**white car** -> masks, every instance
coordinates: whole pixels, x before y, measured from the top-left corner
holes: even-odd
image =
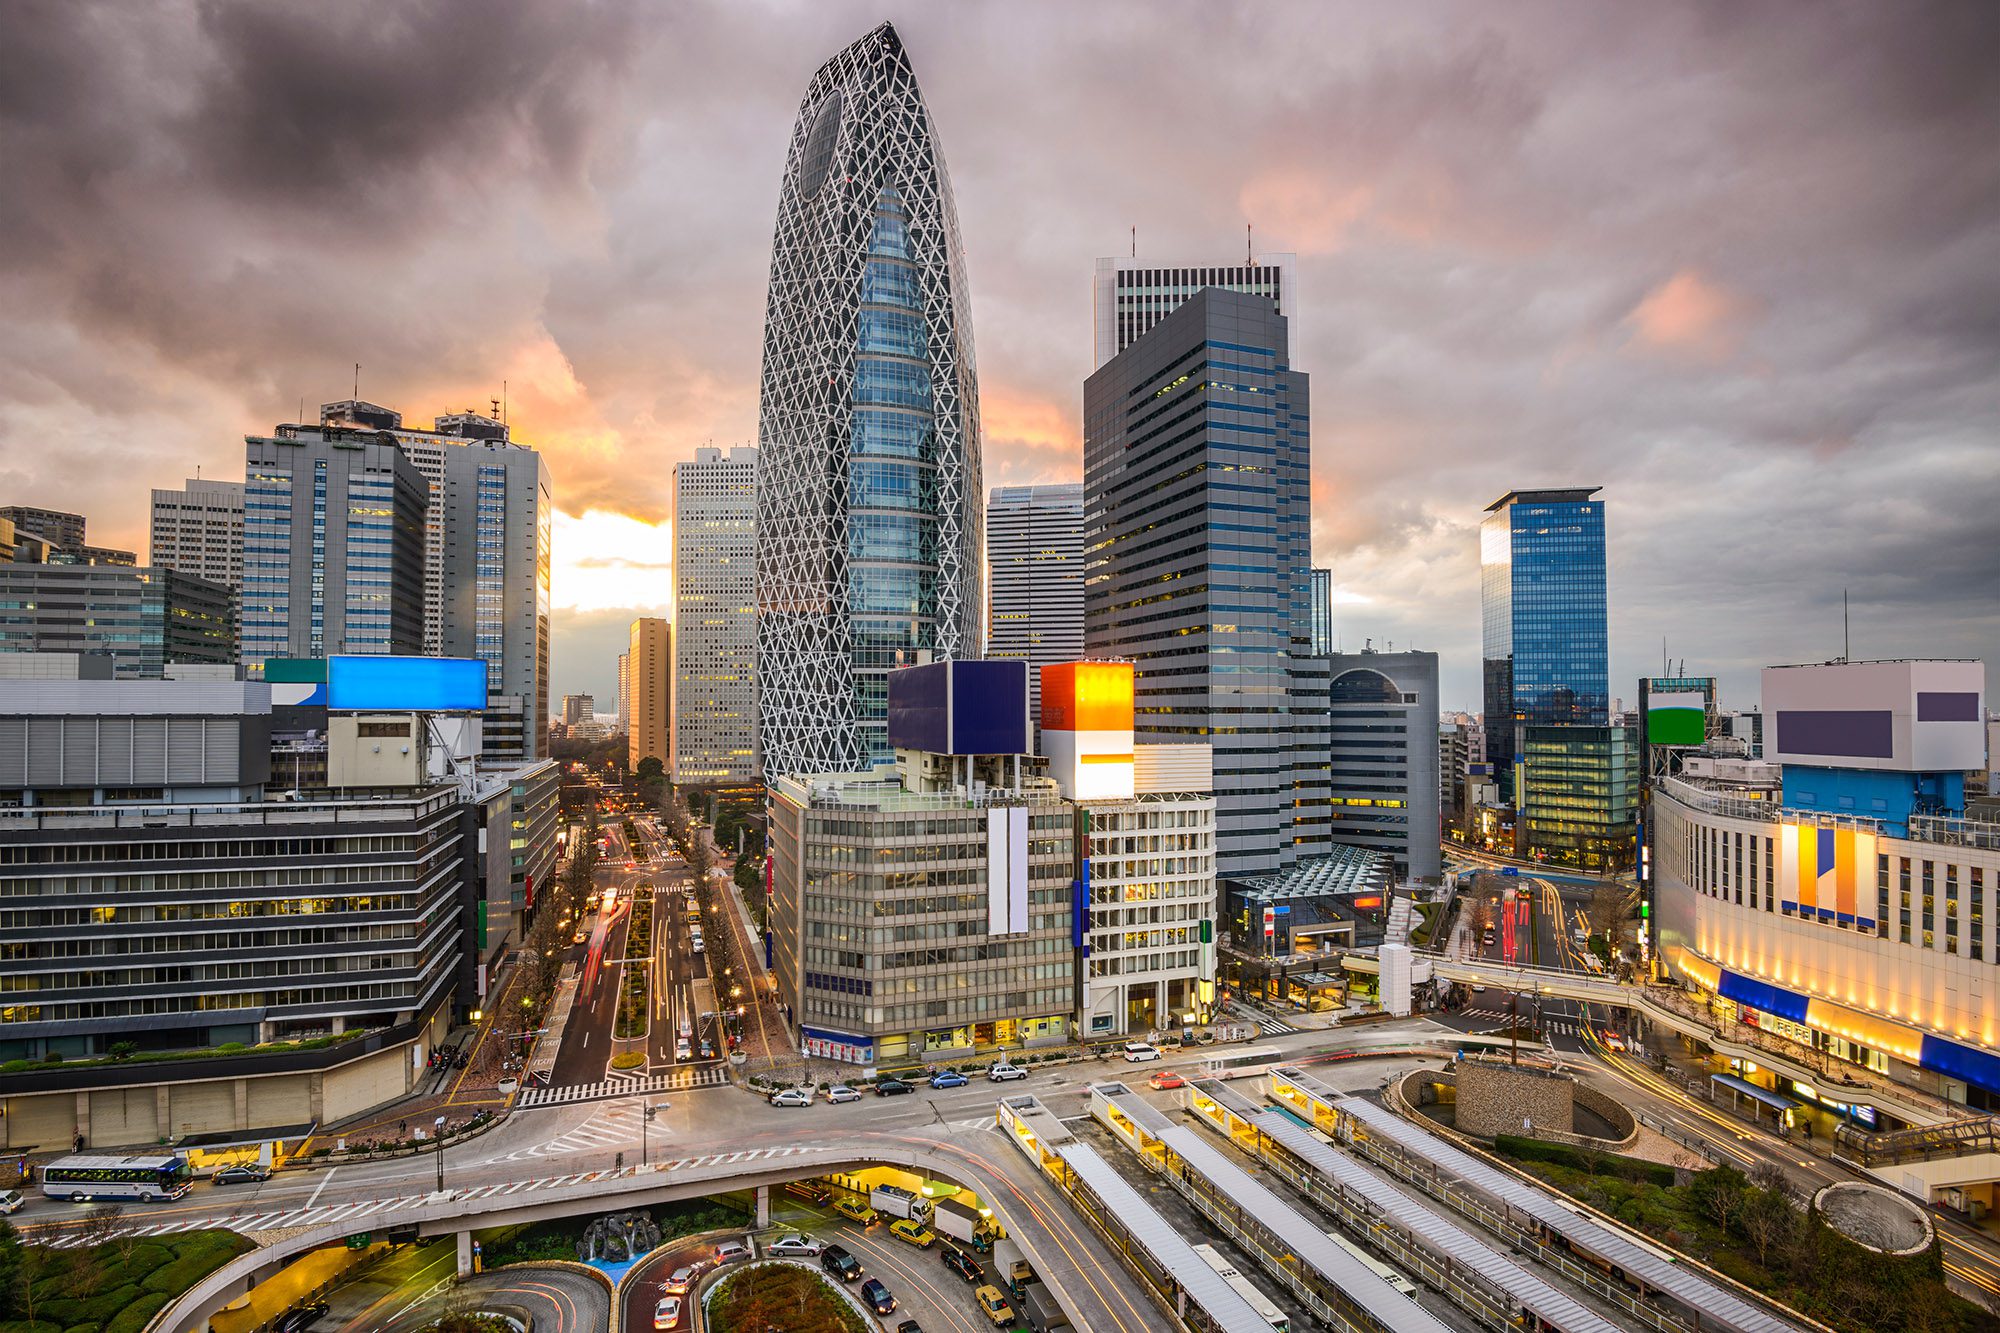
[[[661,1299],[656,1306],[653,1326],[655,1330],[671,1330],[679,1325],[683,1303],[679,1297],[668,1296]]]
[[[850,1086],[836,1084],[825,1088],[825,1097],[827,1102],[834,1104],[860,1100],[861,1094]]]
[[[989,1081],[998,1082],[1024,1078],[1028,1075],[1026,1070],[1003,1061],[989,1066],[986,1075]]]
[[[1123,1048],[1123,1056],[1126,1061],[1132,1063],[1160,1060],[1161,1052],[1155,1047],[1145,1042],[1127,1042]]]
[[[748,1245],[736,1242],[723,1242],[715,1251],[714,1260],[717,1266],[754,1257]]]
[[[818,1257],[824,1247],[822,1243],[802,1234],[791,1234],[779,1238],[764,1247],[765,1253],[770,1256],[814,1258]]]
[[[18,1190],[0,1191],[0,1216],[12,1214],[23,1206],[25,1199],[23,1193]]]
[[[787,1088],[771,1094],[769,1101],[772,1106],[795,1107],[806,1107],[813,1103],[813,1093],[807,1088]]]

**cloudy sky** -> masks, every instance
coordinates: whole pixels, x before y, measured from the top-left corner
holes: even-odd
[[[669,605],[671,465],[700,445],[753,439],[766,268],[784,150],[804,84],[821,60],[886,16],[902,30],[948,156],[969,254],[990,485],[1077,478],[1092,258],[1128,248],[1162,263],[1231,261],[1254,223],[1258,247],[1301,256],[1295,363],[1313,376],[1315,557],[1336,572],[1340,637],[1438,650],[1448,706],[1478,706],[1476,520],[1509,487],[1601,484],[1610,507],[1614,694],[1670,652],[1748,703],[1758,664],[1838,655],[1842,589],[1851,591],[1855,656],[2000,654],[2000,9],[1988,4],[1677,5],[930,3],[181,2],[9,1],[0,19],[0,499],[87,511],[94,541],[144,548],[147,489],[194,474],[241,477],[243,437],[348,393],[359,361],[362,394],[421,421],[507,393],[516,435],[547,450],[559,493],[554,688],[608,693],[625,621]]]

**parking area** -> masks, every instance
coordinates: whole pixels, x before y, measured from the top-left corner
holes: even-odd
[[[857,1259],[867,1275],[884,1283],[898,1303],[894,1313],[878,1321],[892,1331],[906,1320],[915,1320],[925,1333],[991,1333],[993,1326],[980,1312],[973,1296],[977,1286],[946,1265],[943,1255],[952,1242],[941,1236],[926,1250],[891,1236],[889,1217],[865,1228],[830,1211],[789,1199],[772,1204],[773,1230],[759,1234],[760,1248],[784,1234],[805,1234],[820,1242],[840,1245]],[[970,1258],[992,1279],[992,1255],[970,1254]],[[848,1286],[859,1296],[860,1278]]]

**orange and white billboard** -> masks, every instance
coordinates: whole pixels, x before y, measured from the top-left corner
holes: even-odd
[[[1065,798],[1082,801],[1128,799],[1134,795],[1134,668],[1131,662],[1078,661],[1042,667],[1041,713],[1042,747]]]

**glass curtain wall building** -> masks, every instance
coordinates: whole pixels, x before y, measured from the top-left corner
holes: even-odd
[[[1633,864],[1637,827],[1638,740],[1630,728],[1611,719],[1609,707],[1605,513],[1596,488],[1511,492],[1489,507],[1481,532],[1486,747],[1503,800],[1516,806],[1515,851],[1521,856],[1600,871],[1622,870]]]
[[[1489,507],[1481,528],[1481,558],[1485,720],[1488,733],[1488,758],[1495,766],[1504,799],[1513,799],[1516,724],[1608,724],[1608,643],[1603,502],[1593,499],[1599,488],[1582,489],[1510,492]]]
[[[890,757],[885,728],[887,672],[923,659],[978,656],[981,647],[983,519],[977,396],[967,285],[948,173],[907,55],[894,28],[885,23],[848,47],[817,71],[801,105],[785,168],[772,257],[761,386],[757,567],[759,732],[766,776],[862,769]]]
[[[1217,817],[1217,871],[1223,878],[1279,873],[1326,839],[1325,661],[1310,658],[1309,473],[1308,376],[1291,369],[1286,322],[1266,297],[1210,288],[1197,293],[1089,378],[1085,387],[1086,650],[1090,656],[1134,661],[1138,742],[1211,742]]]

